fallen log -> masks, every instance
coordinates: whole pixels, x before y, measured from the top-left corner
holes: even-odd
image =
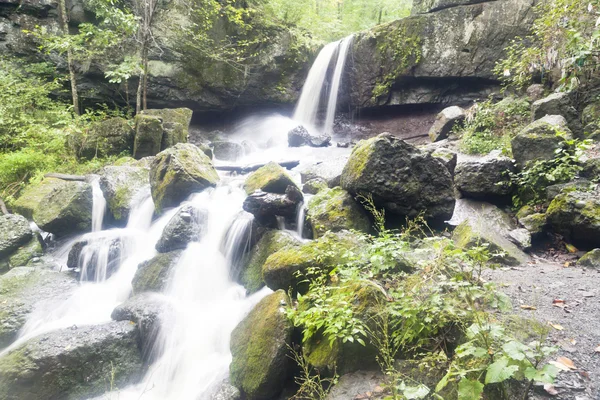
[[[248,165],[244,166],[236,165],[238,166],[232,165],[227,165],[215,166],[215,170],[230,172],[234,172],[243,174],[255,171],[264,166],[268,163],[259,163],[261,164]],[[290,170],[298,166],[301,163],[298,161],[286,161],[277,163],[282,167]]]
[[[73,175],[63,174],[53,173],[49,173],[44,175],[44,177],[49,178],[53,178],[68,181],[79,181],[86,182],[90,179],[86,176]]]

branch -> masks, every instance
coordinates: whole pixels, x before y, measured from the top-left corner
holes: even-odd
[[[87,182],[88,180],[87,176],[72,175],[53,173],[49,173],[44,175],[44,177],[49,178],[53,178],[62,180],[67,181],[76,181]]]
[[[243,166],[238,166],[234,165],[226,166],[228,165],[220,166],[215,166],[215,170],[223,171],[241,173],[243,174],[255,171],[264,166],[268,164],[262,163],[260,164],[249,165]],[[296,167],[301,163],[298,161],[286,161],[278,163],[280,166],[289,170]]]
[[[2,198],[0,198],[0,212],[5,215],[9,215],[10,214]]]

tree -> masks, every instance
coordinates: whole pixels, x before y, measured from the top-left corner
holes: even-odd
[[[67,62],[69,73],[69,77],[71,88],[72,99],[73,105],[73,110],[76,115],[80,115],[79,98],[77,88],[77,81],[75,68],[73,56],[73,51],[72,46],[68,45],[66,47]],[[69,36],[69,18],[67,13],[66,4],[66,0],[59,0],[60,13],[61,27],[63,36]]]

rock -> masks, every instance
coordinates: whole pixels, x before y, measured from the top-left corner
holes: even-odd
[[[225,161],[231,161],[235,162],[244,156],[245,152],[244,148],[241,144],[233,142],[225,141],[216,141],[212,142],[214,157],[217,159]]]
[[[71,234],[82,233],[91,230],[93,198],[91,185],[84,182],[62,181],[57,184],[38,202],[33,214],[33,219],[38,226],[43,230],[54,234],[58,236],[65,236]],[[37,199],[33,198],[30,203],[34,203]]]
[[[258,223],[269,228],[277,228],[278,224],[277,217],[282,217],[288,225],[296,223],[296,216],[299,204],[303,201],[303,195],[296,186],[289,186],[286,190],[286,194],[278,194],[262,192],[256,192],[247,197],[243,205],[243,209],[253,215]]]
[[[246,257],[240,276],[240,282],[246,289],[249,294],[257,292],[265,285],[262,274],[263,266],[269,256],[280,250],[293,247],[298,247],[301,243],[287,232],[278,230],[270,230],[262,236],[262,237]]]
[[[527,250],[531,248],[532,236],[529,230],[524,228],[523,228],[513,230],[508,233],[509,239],[523,250]]]
[[[211,400],[243,400],[240,391],[235,387],[230,384],[228,379],[217,386],[214,391],[210,391],[209,395]]]
[[[135,138],[133,150],[133,155],[135,159],[139,159],[150,156],[155,156],[160,152],[162,147],[163,129],[162,121],[159,117],[140,114],[135,117]]]
[[[146,115],[159,117],[162,121],[163,125],[168,124],[173,128],[173,124],[179,125],[183,130],[183,135],[179,137],[177,142],[172,144],[182,143],[186,143],[189,132],[189,128],[193,115],[193,111],[188,108],[166,108],[162,109],[148,109],[142,112]],[[165,148],[161,149],[165,151]]]
[[[183,126],[179,123],[175,123],[163,122],[163,131],[161,143],[161,151],[171,147],[179,143],[187,143],[187,134]]]
[[[149,185],[149,168],[129,166],[109,166],[102,169],[100,173],[101,177],[99,182],[102,191],[107,202],[108,207],[115,221],[122,224],[126,223],[129,217],[133,200],[140,191]]]
[[[112,118],[107,120],[95,123],[90,127],[89,131],[81,135],[71,136],[68,141],[79,157],[89,159],[97,157],[101,158],[111,156],[116,156],[123,153],[131,153],[134,139],[134,132],[126,119],[122,118]]]
[[[585,107],[581,116],[584,137],[588,139],[594,139],[596,140],[600,138],[600,104],[594,103]]]
[[[534,238],[538,236],[544,232],[546,225],[546,214],[542,213],[536,213],[529,215],[519,219],[519,223],[526,229],[527,229]]]
[[[281,194],[285,194],[286,190],[288,186],[298,187],[285,169],[275,162],[271,162],[249,175],[245,182],[244,187],[247,194],[251,194],[259,190],[264,192]]]
[[[570,182],[559,184],[551,185],[546,188],[546,198],[549,203],[560,194],[564,191],[580,190],[585,191],[594,185],[589,181],[585,179],[577,179]]]
[[[47,195],[62,185],[63,181],[58,179],[50,178],[44,178],[41,182],[28,185],[25,188],[17,199],[17,200],[13,202],[12,207],[15,212],[24,216],[29,219],[33,219],[33,213],[43,199]]]
[[[157,213],[161,214],[166,208],[177,206],[193,193],[202,191],[217,184],[219,177],[210,160],[202,151],[192,144],[178,144],[160,153],[153,162],[150,171],[150,182],[152,195]]]
[[[115,308],[110,317],[115,321],[130,321],[136,323],[139,333],[141,342],[142,356],[143,360],[148,363],[152,362],[152,351],[157,337],[160,331],[161,321],[168,315],[173,312],[172,306],[164,296],[154,293],[143,293],[129,299]]]
[[[328,147],[331,143],[331,137],[327,135],[311,135],[306,128],[302,126],[299,126],[288,132],[288,141],[289,147],[299,147],[303,146],[320,147]]]
[[[534,122],[526,127],[512,139],[511,144],[513,156],[521,169],[526,168],[527,164],[539,160],[552,160],[555,156],[555,152],[565,140],[572,138],[571,131],[565,128],[565,121],[563,117],[559,116],[547,116]]]
[[[0,315],[0,349],[6,347],[15,340],[19,331],[25,324],[30,314],[34,312],[46,313],[51,312],[59,303],[64,302],[78,285],[75,279],[66,274],[42,268],[20,267],[15,267],[5,274],[0,276]]]
[[[22,246],[30,242],[33,237],[33,233],[27,219],[20,215],[0,215],[0,260],[9,256],[19,249]]]
[[[364,210],[354,199],[349,193],[340,188],[323,190],[310,200],[308,205],[307,218],[313,230],[313,237],[316,238],[323,236],[327,231],[336,232],[343,230],[354,230],[366,233],[369,233],[372,229],[371,221]]]
[[[341,187],[353,194],[372,194],[376,205],[384,208],[394,214],[411,217],[415,217],[422,212],[429,221],[440,221],[451,217],[455,202],[452,178],[448,170],[441,161],[405,142],[387,133],[371,139],[360,142],[354,149],[344,169],[341,180]]]
[[[441,161],[446,167],[452,176],[454,176],[458,160],[458,154],[451,150],[444,148],[433,150],[430,154],[435,158]]]
[[[600,194],[597,188],[596,190],[563,192],[552,201],[547,211],[547,221],[552,230],[564,236],[567,240],[571,240],[576,246],[587,247],[591,248],[600,247]]]
[[[208,219],[208,213],[204,210],[200,210],[191,205],[184,206],[173,216],[164,229],[161,237],[156,245],[156,250],[161,253],[165,253],[176,250],[185,249],[190,242],[199,241],[206,231]]]
[[[411,13],[412,15],[421,14],[425,14],[449,8],[480,3],[482,0],[415,0],[413,3],[413,7]]]
[[[538,120],[548,115],[560,115],[564,117],[567,122],[569,128],[577,138],[582,138],[583,130],[579,113],[575,106],[570,93],[560,92],[562,93],[555,93],[542,99],[535,101],[532,106],[532,112],[534,120]]]
[[[457,106],[453,106],[444,109],[438,114],[434,123],[429,132],[429,136],[432,142],[437,142],[446,139],[454,127],[466,119],[466,114],[465,110]]]
[[[119,269],[123,245],[120,238],[107,236],[103,238],[94,238],[94,240],[85,239],[75,243],[68,254],[67,267],[73,269],[79,269],[79,279],[82,281],[101,281],[107,279]]]
[[[288,357],[288,347],[291,343],[291,338],[293,327],[284,312],[286,306],[290,304],[290,300],[285,292],[280,290],[264,298],[234,330],[231,335],[231,343],[232,361],[230,367],[230,375],[231,383],[243,393],[248,400],[266,400],[274,398],[282,391],[286,380],[290,361]]]
[[[143,372],[141,355],[137,345],[138,335],[135,326],[128,322],[114,322],[104,325],[79,327],[51,332],[32,339],[0,358],[0,398],[9,400],[66,399],[80,399],[102,394],[108,389],[107,380],[115,387],[121,388],[139,381]]]
[[[302,184],[310,180],[317,179],[323,179],[331,189],[340,185],[342,173],[346,164],[348,161],[348,156],[342,156],[340,157],[332,158],[304,168],[300,171]]]
[[[583,169],[580,173],[580,176],[589,180],[594,181],[600,181],[600,156],[595,158],[591,158],[584,161],[582,165]]]
[[[345,400],[358,398],[366,393],[377,393],[378,388],[383,390],[385,378],[381,372],[377,370],[372,371],[358,371],[342,375],[339,379],[337,383],[326,397],[326,400]]]
[[[43,248],[41,238],[38,234],[34,234],[29,242],[22,246],[18,249],[12,254],[8,258],[8,262],[11,268],[18,267],[28,266],[31,262],[37,258],[41,257],[43,254]]]
[[[132,281],[133,293],[138,294],[145,292],[162,292],[166,287],[169,281],[172,268],[175,266],[182,254],[182,250],[177,250],[172,252],[159,254],[151,259],[140,264]]]
[[[509,238],[509,233],[516,228],[509,216],[492,204],[465,199],[457,200],[457,206],[453,217],[449,224],[456,227],[452,237],[458,247],[467,248],[485,243],[489,244],[489,253],[503,253],[503,255],[492,258],[493,261],[511,265],[519,265],[526,264],[530,258],[518,248]]]
[[[454,180],[456,187],[464,197],[479,199],[509,201],[511,193],[513,189],[509,173],[515,173],[515,166],[513,160],[507,157],[492,155],[477,159],[471,159],[459,162],[456,167]]]
[[[526,91],[528,97],[534,102],[541,99],[545,97],[545,90],[546,92],[544,85],[540,84],[533,84],[528,87]]]
[[[326,181],[321,178],[316,178],[314,179],[309,180],[303,185],[302,189],[303,193],[308,194],[315,195],[321,191],[324,190],[328,189],[329,187]]]
[[[577,264],[578,266],[588,268],[600,269],[600,249],[595,249],[585,254],[582,258],[580,258]]]

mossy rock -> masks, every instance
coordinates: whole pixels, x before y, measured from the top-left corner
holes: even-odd
[[[178,143],[187,143],[187,133],[183,127],[180,123],[163,123],[163,135],[161,143],[161,150],[164,150],[168,148],[173,146]]]
[[[150,180],[152,196],[155,204],[156,211],[159,215],[167,208],[176,207],[193,193],[202,191],[210,187],[215,187],[220,179],[210,159],[198,148],[191,144],[178,144],[157,155],[152,164],[150,172]]]
[[[76,156],[87,159],[100,158],[119,155],[123,153],[131,153],[134,139],[134,132],[128,121],[123,118],[112,118],[107,120],[95,123],[90,128],[88,132],[72,136],[68,140],[71,147],[76,153]]]
[[[562,116],[554,115],[550,115],[532,123],[526,127],[512,139],[511,144],[513,156],[515,159],[519,168],[523,169],[535,161],[544,160],[550,160],[554,158],[556,150],[560,148],[561,143],[572,138],[572,133],[566,126],[566,121]]]
[[[246,289],[248,293],[252,293],[256,292],[265,286],[262,274],[263,266],[269,256],[283,249],[300,246],[300,242],[290,234],[284,231],[276,230],[271,230],[264,234],[247,256],[240,275],[240,282]]]
[[[0,215],[0,259],[2,259],[9,256],[31,240],[33,236],[29,223],[26,218],[20,215],[9,215]]]
[[[8,259],[11,268],[27,266],[32,259],[43,256],[43,248],[38,235],[34,234],[31,238],[28,243],[18,248]]]
[[[335,189],[323,190],[310,200],[308,207],[307,218],[313,230],[313,238],[319,238],[329,231],[335,232],[343,230],[354,230],[366,233],[369,233],[372,229],[370,220],[363,208],[359,205],[349,193],[341,188],[333,188]]]
[[[526,205],[522,207],[521,207],[516,214],[516,218],[519,220],[526,217],[536,213],[534,206]]]
[[[172,124],[179,124],[183,130],[180,139],[181,141],[176,143],[186,143],[190,125],[193,114],[192,110],[188,108],[165,108],[163,109],[149,109],[142,112],[143,116],[144,115],[159,117],[163,123]]]
[[[328,184],[324,179],[320,178],[314,178],[309,180],[305,183],[304,184],[302,188],[303,193],[315,195],[319,193],[320,191],[325,190],[329,188]]]
[[[597,189],[590,191],[576,191],[564,192],[560,194],[551,202],[546,214],[548,224],[553,231],[562,235],[568,240],[572,241],[576,246],[580,246],[584,248],[593,248],[600,247],[600,194]]]
[[[591,268],[596,269],[600,269],[600,249],[594,249],[586,254],[578,260],[577,265],[581,267]]]
[[[588,179],[592,181],[599,182],[600,180],[600,156],[595,158],[591,158],[586,160],[582,165],[583,169],[580,173],[581,177]]]
[[[290,304],[289,298],[282,289],[262,299],[245,319],[235,328],[231,335],[231,343],[232,361],[230,367],[230,379],[232,384],[243,392],[248,400],[268,400],[276,397],[282,390],[286,382],[290,360],[288,356],[288,347],[291,343],[291,338],[293,327],[284,312],[286,306]]]
[[[159,117],[140,114],[135,117],[135,138],[133,150],[133,157],[138,160],[149,156],[154,156],[160,152],[162,147],[163,129],[162,121]]]
[[[92,211],[93,203],[92,188],[90,184],[83,182],[62,181],[61,183],[53,187],[38,203],[33,213],[33,219],[38,226],[43,230],[54,234],[58,236],[66,236],[72,234],[88,232],[91,228],[92,222]]]
[[[128,321],[110,323],[105,325],[79,327],[55,331],[32,339],[9,352],[0,359],[0,398],[7,400],[35,400],[39,399],[58,400],[73,400],[98,396],[106,392],[112,386],[121,388],[138,382],[143,375],[142,361],[138,343],[138,332],[135,326]]]
[[[107,202],[108,208],[116,222],[123,224],[127,222],[132,206],[132,201],[137,194],[145,187],[149,185],[149,168],[130,166],[108,166],[101,171],[100,186]]]
[[[544,232],[547,222],[547,218],[545,213],[535,213],[521,218],[519,218],[519,222],[524,228],[528,230],[533,237],[540,234]]]
[[[44,178],[41,182],[28,185],[21,193],[19,197],[11,205],[13,211],[24,216],[29,219],[33,219],[33,213],[45,196],[52,192],[54,190],[62,185],[63,181],[58,179],[50,178]]]
[[[172,270],[182,255],[181,249],[167,253],[162,253],[157,255],[151,259],[140,264],[132,281],[133,293],[138,294],[145,292],[162,292],[166,287],[169,281]]]
[[[292,186],[298,188],[296,184],[283,167],[274,162],[271,162],[249,175],[245,182],[244,187],[247,194],[251,194],[258,190],[266,192],[281,194],[285,194],[287,187]]]

